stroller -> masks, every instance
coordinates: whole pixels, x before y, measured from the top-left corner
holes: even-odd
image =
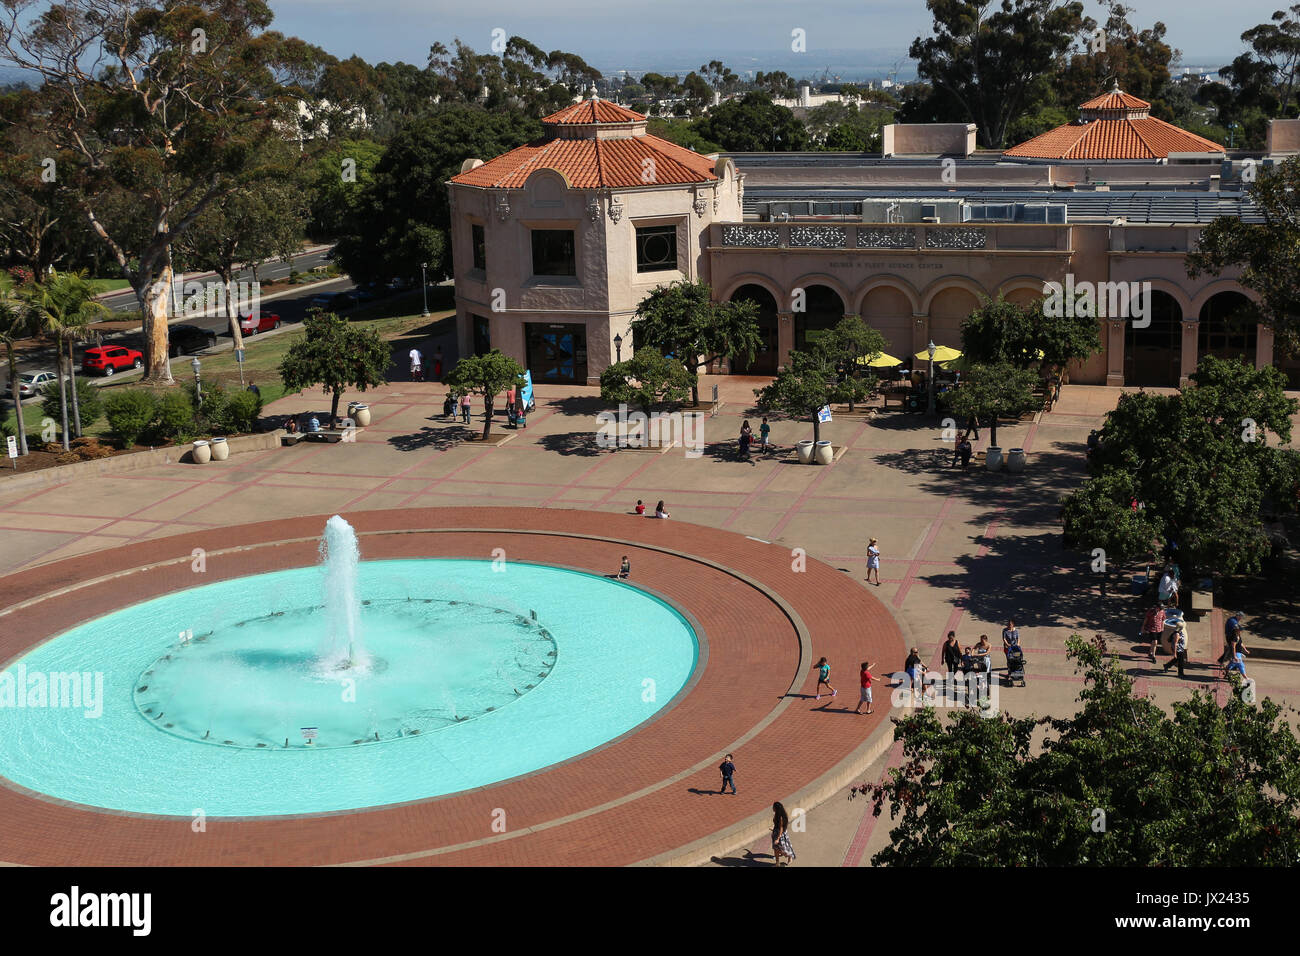
[[[1026,686],[1025,671],[1025,661],[1024,652],[1017,643],[1006,650],[1007,671],[1005,679],[1008,685],[1014,686],[1018,680],[1020,686]]]

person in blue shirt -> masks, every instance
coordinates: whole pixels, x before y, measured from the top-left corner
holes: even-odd
[[[719,767],[722,778],[722,784],[720,793],[726,794],[728,785],[730,785],[733,796],[736,792],[736,788],[734,782],[735,767],[733,755],[728,753]]]
[[[830,690],[832,697],[836,696],[837,692],[829,682],[829,678],[830,668],[826,657],[822,657],[817,664],[819,674],[816,691],[816,699],[821,700],[821,688],[823,684]]]
[[[1243,650],[1241,637],[1242,627],[1242,615],[1234,614],[1228,618],[1225,624],[1225,632],[1224,651],[1219,662],[1226,664],[1231,661],[1235,652],[1239,649]]]

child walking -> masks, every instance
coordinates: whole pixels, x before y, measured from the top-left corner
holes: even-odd
[[[760,427],[760,449],[765,453],[769,451],[770,444],[769,439],[771,428],[767,418],[765,416]]]
[[[734,782],[735,767],[733,755],[728,753],[719,767],[722,779],[722,783],[720,793],[725,794],[729,785],[733,796],[736,792],[736,788]]]
[[[830,667],[826,657],[822,657],[817,664],[819,674],[816,691],[816,699],[820,700],[822,695],[821,690],[823,683],[831,691],[830,697],[836,696],[837,692],[829,682]]]

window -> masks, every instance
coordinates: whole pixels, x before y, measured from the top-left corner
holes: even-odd
[[[637,270],[639,273],[674,270],[678,269],[677,254],[677,229],[675,225],[642,226],[636,229]]]
[[[472,236],[473,266],[475,270],[486,271],[486,255],[484,226],[479,224],[472,224],[471,229]]]
[[[572,230],[533,230],[531,234],[533,261],[533,275],[538,276],[576,276],[576,268],[574,248],[574,234]]]
[[[491,350],[490,337],[490,320],[484,317],[473,314],[473,338],[475,355],[483,355]]]

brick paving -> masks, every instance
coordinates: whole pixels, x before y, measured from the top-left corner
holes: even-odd
[[[1130,642],[1142,609],[1127,595],[1099,599],[1084,556],[1061,550],[1058,501],[1083,480],[1083,441],[1117,400],[1121,390],[1067,385],[1053,411],[1030,423],[999,427],[999,445],[1027,449],[1029,466],[1021,476],[950,469],[951,439],[923,417],[891,411],[875,418],[837,413],[822,435],[848,450],[832,467],[804,467],[773,457],[743,463],[730,454],[743,417],[757,429],[751,390],[763,380],[726,377],[705,380],[720,387],[722,411],[705,421],[706,454],[612,452],[594,447],[595,414],[603,408],[595,389],[538,387],[538,410],[507,445],[466,444],[462,428],[438,420],[444,389],[435,383],[395,383],[364,396],[375,419],[354,444],[287,448],[240,455],[223,464],[158,466],[132,474],[6,494],[0,479],[0,571],[8,604],[19,601],[26,572],[44,567],[53,587],[134,563],[125,552],[180,535],[168,548],[185,554],[201,540],[231,541],[235,525],[311,515],[299,535],[315,540],[324,516],[338,511],[414,528],[412,514],[435,515],[418,526],[447,528],[450,514],[484,528],[483,509],[522,509],[529,526],[569,531],[593,521],[591,534],[627,538],[695,553],[706,544],[801,608],[841,602],[857,610],[812,631],[812,654],[829,656],[852,710],[853,668],[865,649],[886,673],[900,668],[905,647],[915,644],[933,663],[949,628],[968,644],[986,632],[994,643],[1007,616],[1016,616],[1029,659],[1029,686],[1002,689],[1001,706],[1013,713],[1069,713],[1081,685],[1063,648],[1069,633],[1106,633],[1141,688],[1166,705],[1200,686],[1223,693],[1207,663],[1217,657],[1218,612],[1191,623],[1192,668],[1183,682],[1151,665]],[[543,787],[507,809],[508,834],[489,833],[481,794],[459,794],[427,806],[465,806],[469,824],[426,829],[423,804],[349,815],[353,826],[323,847],[312,842],[322,819],[275,822],[275,850],[259,850],[283,862],[367,861],[458,863],[632,862],[660,855],[745,818],[751,822],[869,743],[880,756],[855,781],[875,780],[889,763],[889,732],[880,702],[871,725],[789,701],[777,721],[739,749],[741,796],[724,798],[691,793],[713,783],[713,756],[769,715],[806,662],[789,657],[744,663],[713,657],[690,694],[653,724],[596,754],[483,793],[565,779],[571,767],[626,751],[656,769],[594,782],[581,775],[583,818],[522,835],[524,824],[558,820],[566,793]],[[800,864],[864,865],[888,839],[889,819],[869,820],[868,803],[842,792],[810,810],[795,840]],[[229,832],[201,848],[192,846],[187,822],[136,821],[141,829],[113,851],[133,860],[236,859],[240,839]],[[693,614],[711,603],[692,583],[708,574],[673,575],[668,556],[634,557],[637,573],[662,575],[665,595],[678,586]],[[1291,665],[1251,662],[1260,693],[1300,704],[1300,670]],[[561,544],[548,559],[605,572],[613,567],[602,544]],[[50,602],[41,623],[48,634],[80,621],[75,602]],[[881,588],[863,585],[866,537],[878,536],[883,553]],[[637,498],[668,501],[672,522],[625,518]],[[274,404],[271,414],[319,410],[319,396],[299,394]],[[807,425],[774,421],[773,439],[786,448],[811,432]],[[13,859],[14,826],[7,803],[0,810],[0,859]],[[727,731],[714,737],[682,720],[705,713]],[[791,552],[800,547],[812,558],[806,578],[790,574]],[[765,864],[765,843],[720,862]],[[0,659],[11,658],[14,646],[7,618],[0,616]],[[863,622],[891,622],[890,638],[859,635]],[[88,853],[71,838],[61,843],[69,858]],[[51,803],[24,796],[24,807],[49,810]],[[775,759],[752,761],[751,744]],[[97,828],[110,815],[89,813]],[[583,851],[588,835],[601,850]],[[240,574],[256,566],[241,557]],[[40,851],[29,837],[23,853]],[[495,842],[448,850],[481,839]]]

